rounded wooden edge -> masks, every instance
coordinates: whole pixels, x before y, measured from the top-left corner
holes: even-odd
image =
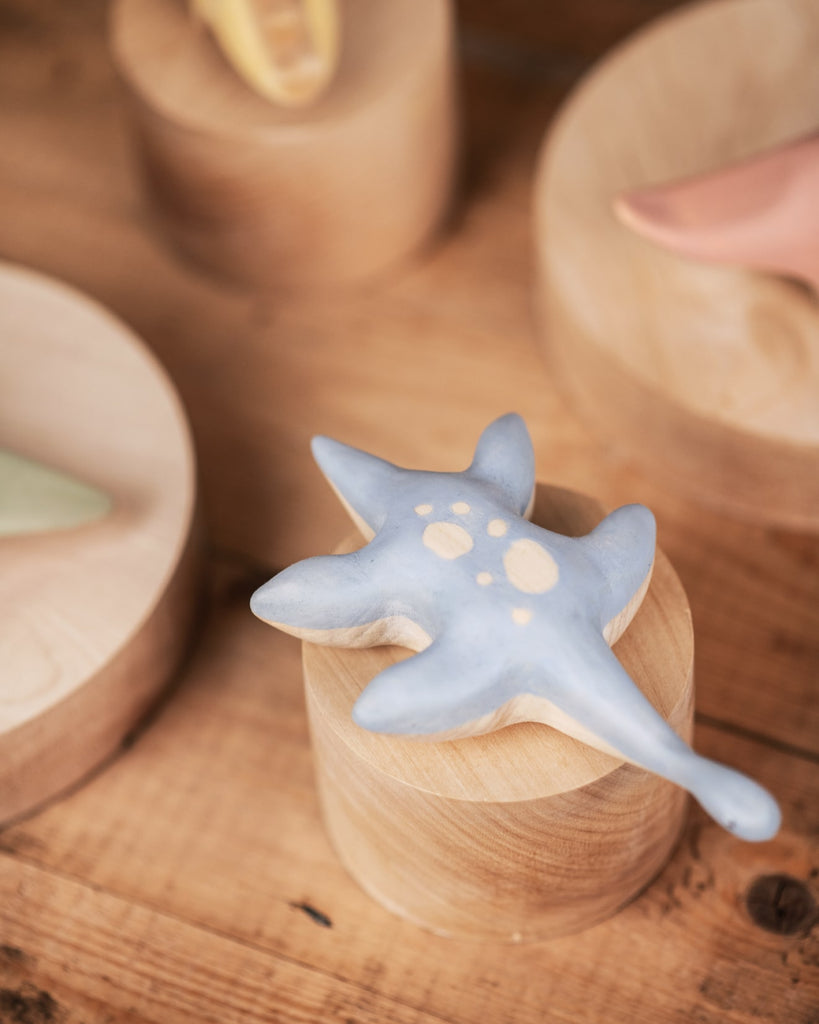
[[[371,733],[352,722],[351,711],[354,701],[375,673],[409,653],[396,648],[343,649],[303,643],[304,680],[314,714],[323,719],[338,741],[349,748],[351,756],[405,785],[450,799],[511,801],[529,800],[576,790],[614,772],[623,762],[543,725],[529,723],[511,726],[487,735],[437,743]],[[628,630],[613,649],[638,684],[675,729],[689,740],[693,700],[693,630],[689,606],[681,582],[663,553],[658,550],[652,580],[646,598]],[[561,488],[538,485],[533,521],[574,536],[590,531],[604,515],[596,500]],[[349,550],[361,544],[349,541]]]
[[[708,420],[670,400],[630,373],[615,354],[600,350],[576,324],[570,313],[544,285],[538,316],[542,346],[562,390],[570,397],[579,414],[614,450],[634,460],[649,475],[671,491],[680,492],[715,511],[747,521],[813,533],[819,528],[819,449],[804,445],[791,445],[745,432],[714,420]]]
[[[15,277],[38,289],[46,288],[62,302],[92,318],[106,335],[106,345],[125,344],[152,375],[173,417],[182,459],[180,485],[184,493],[184,509],[168,551],[162,578],[157,580],[150,603],[143,606],[130,631],[91,676],[80,680],[56,701],[35,712],[0,733],[0,827],[31,813],[70,790],[101,767],[133,734],[160,699],[187,650],[201,592],[201,561],[203,532],[197,506],[195,456],[189,425],[176,389],[163,366],[139,337],[102,304],[69,285],[32,269],[10,264],[0,264],[0,273],[14,281]],[[106,520],[86,526],[83,530],[109,529]]]
[[[0,775],[0,828],[33,814],[88,781],[130,743],[162,699],[189,650],[193,628],[198,617],[201,599],[203,532],[198,517],[186,537],[180,556],[157,600],[133,634],[102,669],[71,692],[59,704],[20,725],[2,737],[4,771]]]
[[[696,3],[660,16],[615,48],[581,80],[558,112],[541,147],[535,184],[538,334],[560,381],[584,418],[616,448],[622,450],[670,487],[720,511],[756,522],[815,532],[819,522],[819,446],[804,440],[790,441],[753,422],[741,425],[718,415],[710,417],[681,400],[672,388],[655,385],[628,363],[614,339],[589,329],[588,319],[575,300],[558,292],[555,267],[562,261],[558,246],[567,229],[553,231],[551,185],[555,156],[572,128],[576,114],[611,78],[621,64],[679,30],[699,25],[718,31],[726,11],[734,17],[767,9],[773,17],[777,9],[767,0],[747,4],[740,0]],[[815,333],[819,320],[807,310],[804,291],[796,286],[715,266],[694,265],[640,240],[629,238],[626,262],[639,253],[641,272],[658,278],[678,271],[685,278],[679,289],[702,288],[706,297],[734,287],[747,299],[749,310],[788,306],[787,328]],[[608,196],[598,195],[596,183],[585,206],[594,208],[597,217],[613,222],[610,203],[619,188],[644,182],[613,183]],[[696,169],[705,169],[721,161],[717,158]],[[699,93],[707,96],[707,87],[700,82]],[[813,336],[802,339],[812,347]],[[694,171],[685,167],[678,176]],[[796,5],[793,13],[808,7]]]

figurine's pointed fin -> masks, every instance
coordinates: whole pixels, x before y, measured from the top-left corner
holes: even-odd
[[[387,668],[374,678],[360,696],[353,709],[353,719],[358,725],[372,731],[408,736],[434,736],[441,733],[449,733],[470,722],[480,719],[497,704],[498,681],[493,675],[489,660],[469,659],[465,651],[449,638],[442,638],[423,651]]]
[[[678,253],[698,259],[739,265],[801,277],[819,289],[819,184],[819,133],[712,172],[673,183],[626,192],[615,199],[614,210],[621,221],[639,234]]]
[[[326,437],[320,436],[313,438],[311,445],[314,458],[358,528],[367,539],[371,539],[382,525],[386,517],[387,502],[393,483],[406,471],[384,460],[355,448]]]
[[[378,591],[360,565],[358,551],[348,554],[313,557],[297,563],[284,570],[257,590],[251,597],[251,609],[257,617],[289,633],[317,642],[334,643],[347,646],[363,646],[354,636],[373,622],[384,617],[383,602],[379,603]],[[340,635],[345,628],[350,631],[347,637]],[[328,633],[325,639],[318,633]]]
[[[638,503],[619,507],[610,514],[590,533],[580,540],[587,554],[595,563],[605,579],[605,589],[602,594],[602,625],[606,640],[612,645],[625,630],[639,607],[648,587],[654,562],[656,543],[656,522],[650,510]]]
[[[529,515],[534,498],[535,482],[535,458],[530,436],[524,421],[518,414],[509,413],[492,422],[483,432],[478,442],[473,460],[467,471],[468,475],[496,486],[511,510],[518,515]]]
[[[548,678],[542,687],[534,686],[535,693],[548,699],[589,734],[578,736],[588,742],[595,736],[601,749],[618,752],[627,760],[667,779],[688,790],[717,822],[743,839],[757,841],[770,839],[778,829],[781,817],[777,803],[766,790],[742,774],[698,755],[680,738],[635,684],[602,638],[589,632],[582,644],[574,645],[566,651],[559,678]]]

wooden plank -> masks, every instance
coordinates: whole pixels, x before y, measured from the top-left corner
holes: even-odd
[[[201,647],[179,691],[127,752],[75,795],[2,834],[2,848],[20,861],[114,894],[117,898],[238,940],[450,1021],[541,1021],[547,1007],[554,1020],[635,1022],[696,1021],[808,1021],[819,996],[819,977],[810,969],[818,941],[807,916],[791,935],[767,933],[754,924],[744,902],[748,888],[759,876],[789,875],[798,881],[798,892],[817,894],[817,772],[811,763],[714,728],[699,728],[695,741],[703,752],[749,771],[776,792],[784,804],[785,827],[776,841],[759,845],[738,843],[694,809],[684,840],[668,867],[646,893],[612,920],[588,932],[552,943],[518,947],[453,942],[432,936],[392,916],[364,895],[344,873],[325,839],[314,794],[301,691],[298,645],[250,618],[244,603],[254,576],[244,568],[226,575]],[[155,961],[136,941],[135,967],[151,977]],[[301,908],[305,904],[328,917],[333,927],[322,927]],[[38,919],[36,901],[27,919]],[[125,928],[139,939],[140,929]]]
[[[5,856],[0,856],[0,904],[2,908],[3,944],[0,948],[0,1019],[17,1024],[79,1024],[91,1021],[114,1021],[118,1024],[212,1022],[225,1023],[330,1021],[361,1024],[433,1024],[438,1018],[363,987],[273,955],[251,943],[213,932]]]

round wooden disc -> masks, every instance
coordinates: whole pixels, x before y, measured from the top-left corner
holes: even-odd
[[[111,753],[152,705],[185,648],[191,619],[195,557],[191,537],[195,497],[194,457],[185,415],[167,375],[136,337],[102,307],[62,284],[24,269],[0,267],[0,358],[4,394],[0,407],[0,445],[106,491],[114,503],[108,517],[68,529],[0,538],[0,823],[10,820],[76,782]]]
[[[679,832],[685,795],[673,785],[543,725],[519,724],[483,736],[437,743],[371,733],[353,724],[352,703],[375,674],[407,653],[394,648],[351,650],[303,644],[306,695],[325,822],[341,858],[362,887],[392,909],[436,931],[459,936],[508,939],[543,937],[577,930],[607,916],[638,892],[659,871]],[[689,608],[681,584],[663,553],[658,552],[652,583],[636,618],[614,649],[631,676],[675,729],[690,740],[693,710],[693,636]],[[572,535],[586,534],[603,516],[597,502],[559,488],[539,487],[534,518],[542,526]]]
[[[113,9],[111,40],[118,66],[131,93],[147,187],[166,234],[181,252],[225,277],[254,285],[341,283],[368,277],[415,249],[437,225],[448,206],[456,146],[450,0],[344,0],[341,6],[341,52],[338,70],[328,89],[313,104],[296,110],[276,106],[253,93],[233,71],[202,24],[190,16],[184,4],[162,0],[117,0]]]
[[[614,219],[611,200],[622,190],[671,180],[714,169],[816,128],[819,85],[819,9],[812,0],[727,0],[695,5],[663,19],[621,47],[592,72],[569,99],[543,146],[536,184],[536,223],[542,332],[552,363],[580,409],[614,445],[622,445],[662,481],[710,504],[759,521],[807,529],[819,527],[819,305],[814,295],[795,283],[744,270],[701,264],[676,256],[640,238]]]

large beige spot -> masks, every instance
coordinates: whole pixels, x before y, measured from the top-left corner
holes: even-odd
[[[473,546],[473,540],[468,531],[458,524],[438,521],[430,524],[425,528],[422,539],[425,546],[441,558],[453,560],[469,552]]]
[[[535,541],[528,539],[520,539],[511,544],[504,555],[504,568],[509,581],[517,590],[530,594],[546,592],[557,584],[559,577],[558,566],[549,552]]]

